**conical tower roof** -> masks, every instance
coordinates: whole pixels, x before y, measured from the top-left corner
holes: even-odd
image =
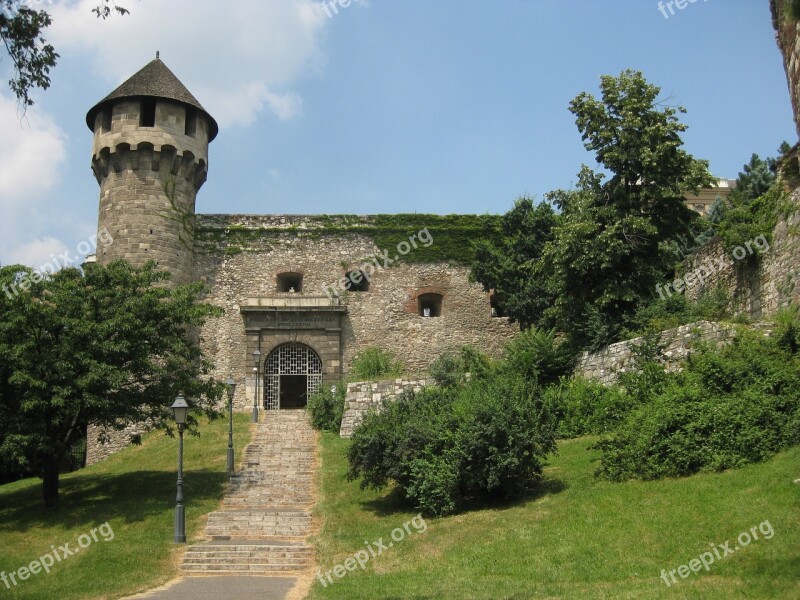
[[[148,97],[168,99],[182,103],[202,111],[209,121],[209,141],[213,140],[218,132],[218,124],[167,66],[158,57],[149,63],[123,83],[88,111],[86,118],[87,125],[93,130],[97,113],[103,109],[105,105],[119,99]]]

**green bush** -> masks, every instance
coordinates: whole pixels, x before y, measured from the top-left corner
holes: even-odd
[[[390,378],[399,376],[403,374],[404,370],[403,364],[395,359],[392,354],[381,349],[372,347],[374,348],[367,348],[354,358],[351,370],[352,375],[360,380],[373,380],[383,378]]]
[[[381,412],[369,414],[354,433],[348,455],[350,480],[361,478],[361,486],[379,489],[394,481],[414,509],[435,515],[451,514],[471,503],[489,502],[516,497],[532,487],[541,478],[544,456],[555,451],[554,420],[541,398],[537,385],[518,377],[496,376],[486,379],[473,381],[456,388],[428,388],[416,394],[409,392],[394,402],[387,404]]]
[[[544,386],[557,382],[561,377],[570,374],[574,366],[577,354],[564,339],[558,339],[555,330],[548,331],[535,328],[531,328],[518,334],[506,345],[504,368],[509,371]]]
[[[611,433],[637,404],[635,398],[628,394],[620,386],[604,386],[598,382],[581,377],[574,378],[562,380],[559,384],[551,386],[545,391],[545,400],[555,415],[558,423],[557,434],[559,438],[573,438],[585,435],[595,435]]]
[[[310,412],[312,426],[319,430],[330,431],[335,433],[339,433],[343,415],[346,392],[346,385],[340,382],[335,386],[335,390],[332,391],[324,386],[316,393],[311,396],[308,403],[308,409]]]
[[[598,475],[612,480],[653,479],[665,476],[682,476],[704,471],[718,471],[764,460],[780,450],[800,443],[800,358],[795,350],[784,347],[780,337],[771,339],[751,331],[741,331],[731,345],[718,349],[707,346],[694,353],[681,373],[666,376],[665,382],[647,401],[631,412],[611,436],[596,445],[603,452]]]
[[[429,367],[429,373],[438,385],[445,387],[451,387],[465,383],[468,378],[473,380],[487,378],[493,371],[493,366],[490,357],[470,345],[465,345],[460,349],[458,354],[446,353],[439,356]]]

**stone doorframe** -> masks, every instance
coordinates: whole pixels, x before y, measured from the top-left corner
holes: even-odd
[[[253,352],[258,348],[261,353],[262,366],[259,387],[259,404],[263,409],[264,393],[264,363],[271,352],[281,345],[292,342],[308,345],[322,360],[322,385],[333,385],[341,379],[343,362],[342,319],[347,315],[347,307],[338,304],[338,299],[332,300],[325,296],[315,297],[293,294],[282,294],[278,297],[252,298],[240,304],[240,311],[243,317],[246,336],[245,363],[247,367],[245,375],[247,405],[252,407],[255,395]]]

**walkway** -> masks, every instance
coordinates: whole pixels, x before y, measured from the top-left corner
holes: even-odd
[[[311,509],[314,503],[315,433],[311,427],[305,410],[265,411],[250,445],[245,449],[241,471],[234,474],[220,510],[210,513],[206,527],[207,542],[186,548],[181,567],[183,578],[161,589],[136,597],[142,600],[199,600],[225,598],[229,600],[283,600],[299,579],[308,580],[314,564],[314,549],[306,542],[312,531]]]

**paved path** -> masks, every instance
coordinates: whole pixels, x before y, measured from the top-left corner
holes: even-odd
[[[220,510],[210,513],[206,527],[207,541],[187,548],[181,564],[182,578],[161,589],[136,597],[142,600],[203,600],[207,599],[242,600],[283,600],[300,577],[306,580],[314,564],[314,551],[307,538],[312,532],[311,508],[314,502],[315,435],[305,410],[269,411],[264,413],[250,445],[245,449],[241,471],[234,474]]]

